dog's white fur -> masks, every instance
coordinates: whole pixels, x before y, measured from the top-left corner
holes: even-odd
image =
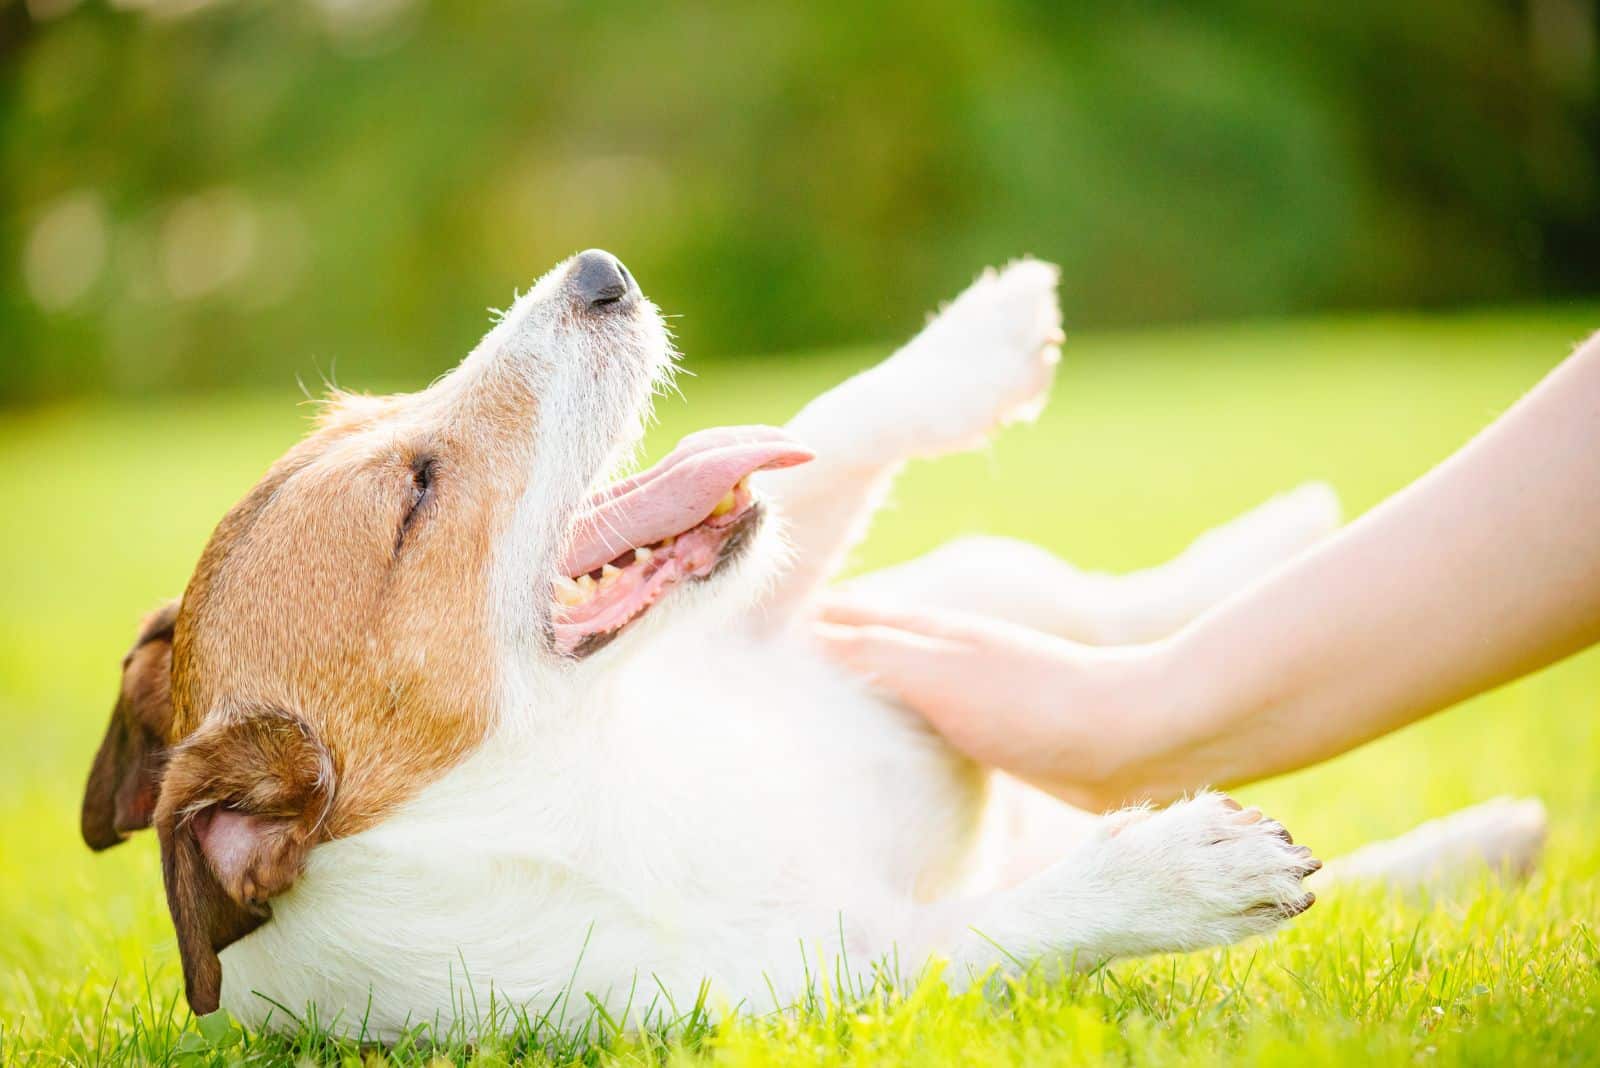
[[[473,369],[540,354],[539,472],[496,556],[500,643],[501,717],[478,751],[376,828],[314,849],[306,875],[274,904],[274,919],[224,952],[223,1005],[251,1024],[314,1005],[320,1019],[388,1038],[407,1026],[486,1011],[490,998],[537,1018],[566,996],[568,1024],[584,1018],[586,994],[617,1014],[664,996],[685,1007],[707,980],[715,1002],[761,1004],[797,997],[811,975],[892,957],[913,971],[931,956],[951,961],[951,979],[1040,959],[1078,962],[1227,943],[1274,927],[1302,892],[1295,854],[1270,820],[1244,824],[1218,794],[1098,824],[1004,780],[995,806],[988,775],[957,757],[915,719],[817,656],[804,627],[806,599],[837,567],[899,463],[981,443],[999,424],[1038,410],[1050,380],[1057,318],[1052,267],[1027,260],[981,279],[893,358],[811,403],[790,426],[819,459],[757,480],[775,515],[737,566],[674,596],[603,651],[576,665],[552,657],[538,641],[549,609],[544,590],[579,502],[636,437],[651,385],[668,366],[668,348],[652,307],[604,337],[574,329],[548,313],[550,280],[523,297],[466,361],[460,388],[471,389]],[[1210,534],[1168,567],[1129,578],[1082,575],[1034,547],[996,540],[969,540],[864,581],[900,595],[945,601],[1093,641],[1128,641],[1163,633],[1334,527],[1338,508],[1330,490],[1311,486]],[[1020,849],[1044,854],[1014,886]]]

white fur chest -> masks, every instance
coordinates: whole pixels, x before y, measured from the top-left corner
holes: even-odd
[[[314,1000],[324,1021],[338,1008],[387,1034],[430,1004],[444,1017],[486,1012],[488,996],[540,1013],[569,986],[624,1006],[637,980],[692,1000],[703,978],[730,1001],[798,988],[804,972],[801,944],[831,950],[855,931],[890,927],[917,895],[948,886],[967,857],[981,805],[981,777],[897,709],[881,704],[797,644],[705,639],[658,638],[631,652],[583,693],[546,693],[560,708],[506,724],[483,748],[380,827],[317,849],[305,878],[275,903],[275,919],[225,953],[223,1003],[246,1020],[260,1020],[271,1006],[255,990],[294,1010]]]

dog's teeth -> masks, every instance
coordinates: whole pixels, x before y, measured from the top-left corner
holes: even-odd
[[[664,549],[671,548],[674,544],[676,539],[676,535],[669,535],[658,543],[659,548]]]
[[[717,504],[711,512],[711,517],[718,517],[730,513],[736,507],[736,495],[734,490],[730,490]]]
[[[597,588],[597,583],[590,575],[584,574],[577,579],[576,583],[580,589],[584,597],[588,597],[593,595]]]
[[[584,601],[585,594],[579,583],[570,578],[563,576],[557,576],[553,581],[554,596],[559,603],[565,606],[574,606]]]
[[[648,564],[653,556],[653,552],[647,547],[640,547],[635,550],[635,563],[644,564]]]
[[[604,589],[613,584],[621,573],[620,569],[608,563],[602,567],[602,572],[599,584],[600,588]]]

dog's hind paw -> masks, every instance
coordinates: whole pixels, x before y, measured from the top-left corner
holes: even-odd
[[[1429,821],[1396,838],[1369,844],[1353,853],[1331,861],[1321,880],[1328,883],[1355,880],[1380,882],[1398,888],[1432,886],[1475,877],[1487,871],[1504,872],[1516,878],[1525,877],[1537,866],[1548,830],[1548,815],[1540,800],[1501,797]]]
[[[1268,931],[1309,908],[1316,898],[1302,887],[1302,880],[1322,866],[1307,847],[1296,845],[1284,826],[1254,808],[1244,808],[1227,796],[1208,792],[1158,812],[1135,811],[1113,815],[1096,847],[1097,861],[1119,889],[1122,953],[1133,954],[1188,950],[1227,944]]]

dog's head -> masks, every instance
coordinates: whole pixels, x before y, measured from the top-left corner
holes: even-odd
[[[523,296],[458,368],[422,392],[378,398],[343,394],[330,401],[313,432],[281,458],[217,527],[181,599],[148,618],[124,664],[122,692],[90,776],[83,811],[84,839],[97,850],[154,823],[190,1001],[197,1012],[215,1009],[222,981],[217,952],[267,919],[270,898],[293,884],[316,843],[366,829],[470,752],[541,673],[570,673],[681,586],[709,578],[738,556],[763,518],[745,480],[755,470],[801,462],[810,455],[777,430],[747,427],[695,434],[652,470],[596,492],[600,479],[636,445],[653,388],[672,367],[661,318],[614,256],[590,250],[556,267]]]

